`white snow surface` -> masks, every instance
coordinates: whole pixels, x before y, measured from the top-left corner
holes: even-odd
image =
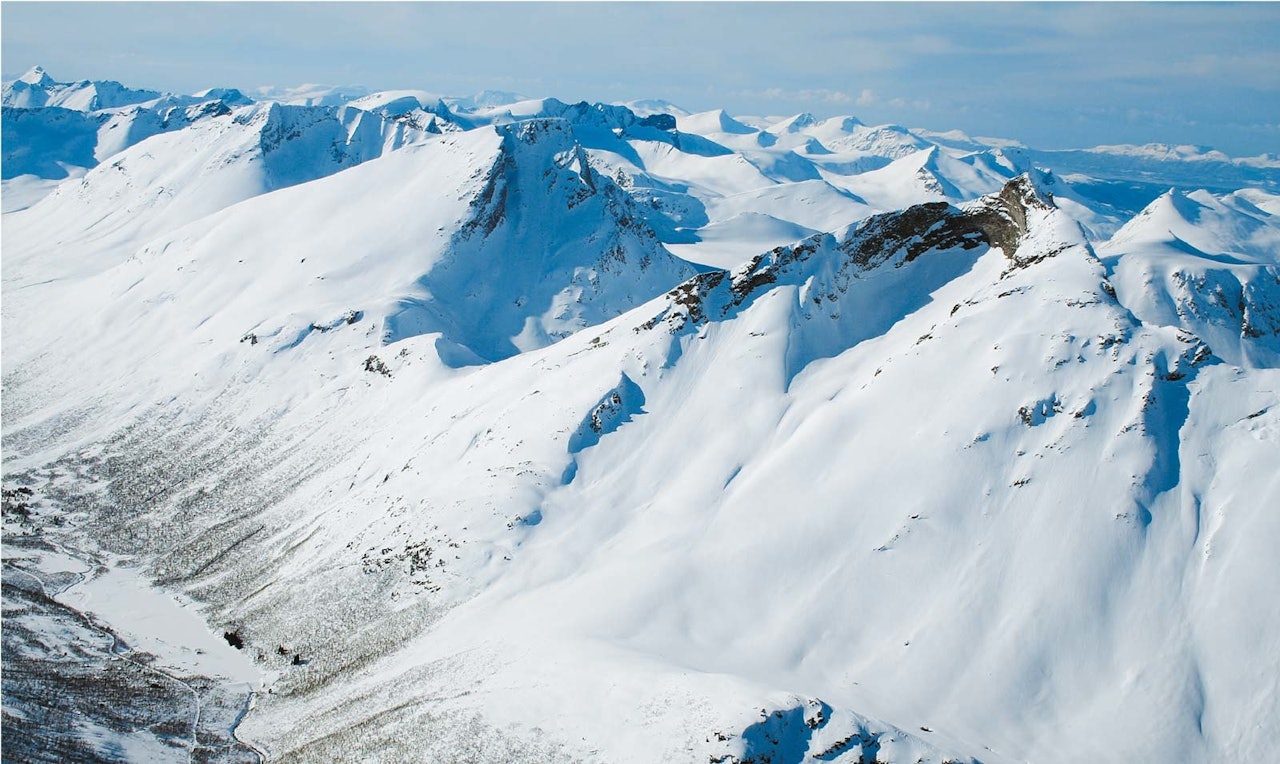
[[[211,631],[203,617],[191,604],[155,588],[132,568],[111,564],[100,570],[90,570],[71,564],[61,566],[73,572],[87,575],[85,580],[59,593],[56,598],[60,602],[81,611],[91,613],[102,622],[110,623],[131,648],[143,651],[156,659],[154,665],[179,672],[185,676],[197,675],[222,678],[259,687],[265,682],[262,673],[249,656],[232,648],[222,636]],[[42,570],[47,568],[48,562],[41,560],[36,565]]]
[[[238,732],[273,756],[302,760],[763,761],[1270,761],[1280,741],[1280,608],[1274,607],[1280,499],[1280,199],[1267,184],[1232,191],[1174,190],[1134,205],[1100,179],[1032,167],[1036,157],[1007,142],[800,115],[753,125],[720,111],[690,114],[655,101],[610,107],[494,94],[463,100],[402,90],[343,99],[341,107],[248,104],[139,140],[27,207],[31,176],[6,180],[2,236],[5,478],[86,452],[112,454],[117,499],[133,509],[64,530],[127,555],[209,619],[205,637],[234,626],[263,658],[267,683]],[[149,626],[134,604],[157,594],[139,577],[88,585],[75,597],[180,652],[205,638]],[[1221,166],[1220,159],[1177,149],[1158,161]],[[637,116],[674,115],[676,130],[639,125]]]

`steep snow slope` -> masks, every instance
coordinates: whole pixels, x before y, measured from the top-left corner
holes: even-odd
[[[197,217],[248,195],[313,179],[439,134],[462,129],[443,101],[420,91],[391,91],[369,95],[335,107],[253,102],[235,89],[211,88],[194,95],[162,95],[148,91],[126,91],[134,97],[59,97],[115,83],[57,83],[41,71],[6,86],[4,117],[4,175],[6,189],[24,198],[5,207],[11,211],[31,205],[56,186],[36,179],[58,180],[80,175],[153,136],[181,131],[182,137],[134,152],[130,168],[142,157],[161,167],[191,166],[216,153],[225,164],[262,161],[263,169],[239,167],[225,173],[205,165],[198,174],[218,177],[207,185],[221,187],[189,193],[188,184],[204,182],[184,177],[130,179],[129,185],[165,196],[187,196],[178,208],[194,208],[164,222],[169,227],[182,215]],[[226,129],[225,119],[215,126],[200,124],[233,114],[232,123],[245,129]],[[126,205],[133,214],[154,201],[134,200]],[[164,154],[158,160],[150,153],[153,148]],[[30,96],[32,87],[44,96]]]
[[[4,147],[4,179],[27,175],[48,179],[59,179],[81,174],[109,157],[154,135],[180,130],[198,121],[229,114],[237,101],[229,97],[192,102],[191,98],[184,98],[177,104],[154,101],[144,105],[90,112],[51,107],[27,109],[6,106],[3,110]]]
[[[312,336],[351,325],[362,350],[434,332],[442,359],[452,365],[495,360],[548,343],[635,306],[693,273],[692,267],[669,256],[639,218],[628,195],[590,169],[566,122],[535,121],[509,128],[479,130],[405,150],[322,183],[307,184],[201,220],[131,252],[103,249],[90,264],[62,256],[51,263],[42,234],[47,217],[68,214],[54,206],[58,196],[18,216],[6,231],[6,308],[18,315],[42,304],[49,318],[38,324],[21,322],[5,335],[7,352],[18,363],[43,356],[91,358],[93,348],[118,332],[118,322],[131,323],[132,348],[93,361],[95,373],[80,379],[95,388],[114,383],[136,390],[139,376],[129,371],[145,355],[153,368],[200,369],[242,343],[261,347],[257,354],[288,353]],[[82,232],[97,245],[118,240],[97,224]],[[152,226],[173,225],[165,212],[143,210],[139,218]],[[105,319],[96,329],[82,324],[87,299]],[[56,302],[43,283],[52,272],[69,282],[52,293],[66,301]],[[70,379],[59,394],[72,398],[90,394]]]
[[[677,126],[681,131],[700,135],[710,138],[724,138],[735,135],[750,135],[760,132],[736,120],[722,109],[677,116]]]
[[[23,176],[60,180],[96,164],[94,156],[101,120],[82,112],[59,108],[24,109],[5,106],[2,111],[3,149],[3,180]]]
[[[387,659],[360,685],[368,701],[391,703],[390,685],[442,681],[411,668],[415,661],[464,660],[448,674],[487,676],[471,690],[492,714],[531,725],[547,723],[527,713],[547,686],[557,688],[558,730],[608,729],[603,758],[650,760],[682,755],[628,726],[685,725],[712,702],[685,678],[691,670],[708,687],[733,686],[730,676],[880,716],[912,729],[946,730],[945,740],[986,760],[1055,759],[1065,751],[1098,758],[1259,756],[1274,698],[1266,682],[1249,682],[1232,669],[1210,675],[1211,656],[1275,645],[1268,628],[1235,634],[1217,624],[1250,620],[1248,604],[1218,599],[1223,587],[1257,590],[1276,572],[1273,562],[1197,536],[1202,523],[1232,524],[1231,539],[1275,528],[1264,512],[1235,511],[1234,488],[1204,481],[1203,463],[1179,476],[1179,427],[1191,449],[1270,398],[1269,378],[1244,378],[1230,394],[1196,385],[1206,359],[1195,339],[1140,325],[1106,293],[1103,269],[1068,223],[1021,188],[962,215],[941,206],[875,219],[849,234],[806,241],[734,274],[709,274],[676,290],[640,331],[675,336],[623,365],[625,377],[595,412],[620,411],[597,445],[573,455],[567,485],[541,500],[510,574],[406,651]],[[1231,450],[1229,473],[1267,464],[1274,414]],[[679,720],[635,717],[636,698],[659,696]],[[1275,500],[1278,485],[1272,473],[1251,484],[1262,508]],[[617,322],[585,347],[628,341],[628,325]],[[550,367],[539,388],[552,388]]]
[[[429,141],[441,132],[430,123],[412,122],[354,109],[340,113],[330,108],[285,106],[266,102],[219,113],[175,131],[155,135],[123,151],[75,181],[61,185],[27,212],[6,222],[15,232],[16,246],[10,266],[22,274],[30,257],[39,257],[38,267],[47,277],[69,272],[98,270],[114,265],[148,240],[253,196],[327,176],[407,144]],[[57,251],[45,253],[47,231],[56,231]]]

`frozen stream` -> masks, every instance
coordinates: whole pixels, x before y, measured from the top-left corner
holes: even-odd
[[[252,702],[252,693],[263,686],[264,676],[251,659],[210,631],[193,605],[154,588],[135,570],[118,565],[116,560],[90,561],[88,555],[56,547],[44,536],[6,535],[3,549],[3,638],[5,759],[32,761],[172,761],[261,762],[262,752],[235,736],[235,729]]]

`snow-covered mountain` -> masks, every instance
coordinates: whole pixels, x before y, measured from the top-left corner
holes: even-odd
[[[13,81],[3,84],[3,105],[23,108],[58,107],[82,111],[94,111],[121,107],[156,100],[162,95],[155,91],[130,89],[115,81],[83,81],[71,83],[56,82],[42,67],[36,66]]]
[[[56,81],[35,70],[4,89],[3,374],[6,743],[24,756],[121,760],[761,762],[1270,761],[1279,742],[1280,608],[1273,607],[1280,525],[1280,169],[1195,149],[1044,152],[993,139],[834,119],[690,113],[657,100],[599,105],[487,92],[468,97],[304,87],[251,101],[230,88],[184,97]]]

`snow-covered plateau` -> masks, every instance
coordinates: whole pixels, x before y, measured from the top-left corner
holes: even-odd
[[[6,761],[708,762],[1275,762],[1280,742],[1280,161],[1182,145],[1043,151],[1009,141],[801,114],[783,118],[687,112],[660,100],[592,105],[489,91],[470,97],[323,87],[168,95],[107,82],[61,83],[38,68],[3,87],[4,740]]]

